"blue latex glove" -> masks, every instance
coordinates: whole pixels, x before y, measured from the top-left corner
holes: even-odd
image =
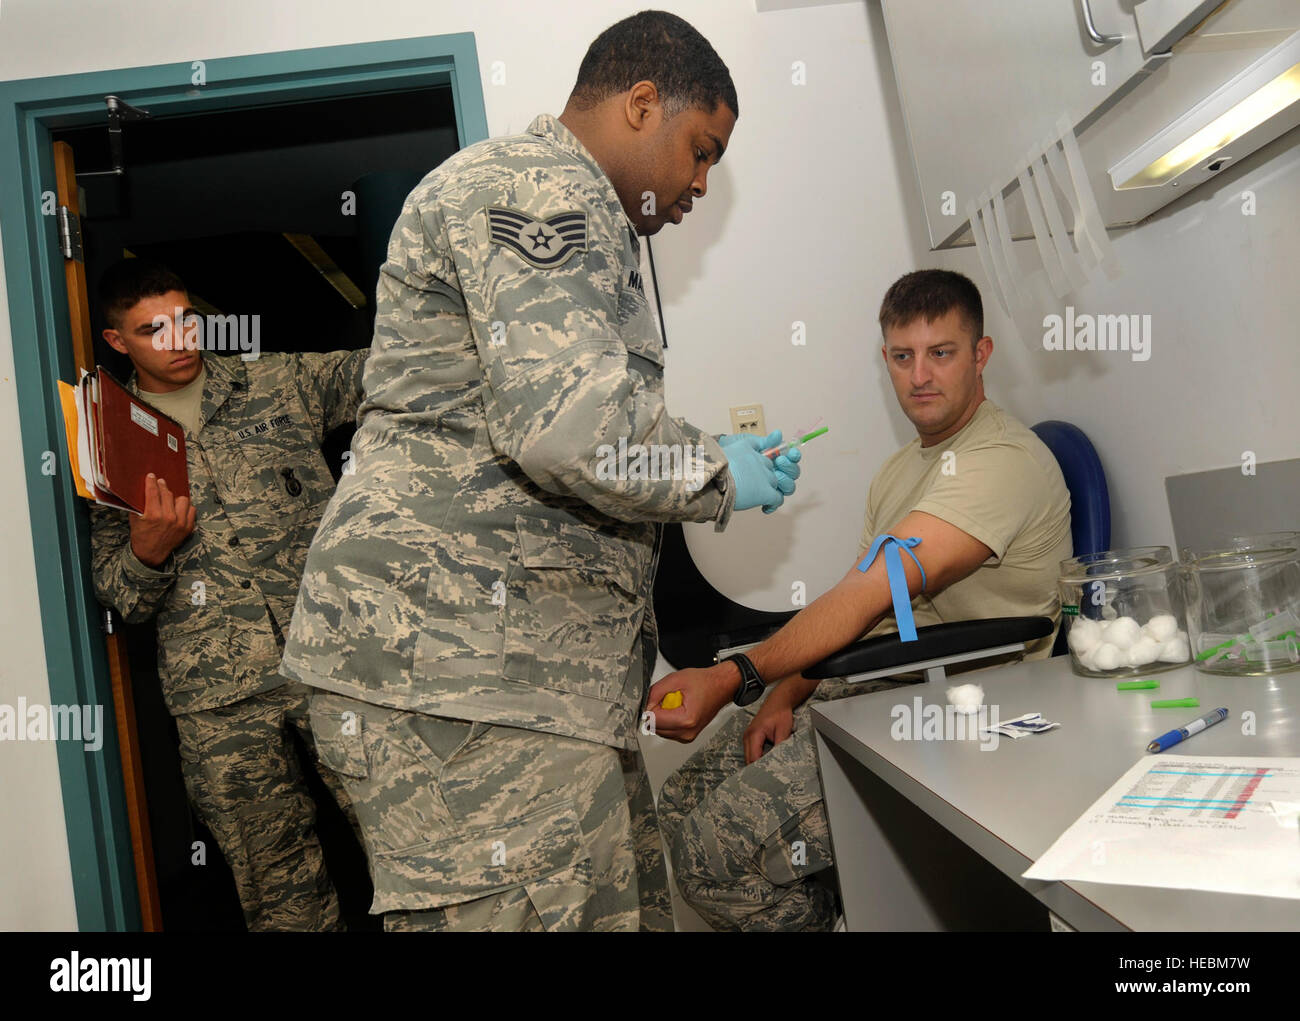
[[[727,458],[736,490],[734,511],[746,510],[757,506],[777,508],[784,498],[777,481],[780,476],[772,460],[762,454],[762,450],[772,445],[752,435],[741,434],[722,438],[731,441],[722,445]]]
[[[738,444],[746,446],[752,446],[751,440],[756,438],[752,433],[741,433],[739,434],[724,434],[717,437],[717,441],[722,448],[726,452],[730,446]],[[766,449],[772,444],[761,447],[761,449]],[[761,443],[763,438],[758,438]]]
[[[789,495],[794,492],[794,481],[800,477],[801,470],[798,464],[802,456],[800,447],[793,447],[774,459],[774,467],[783,478],[777,481],[784,494]],[[788,480],[788,487],[783,483]]]
[[[793,494],[796,488],[795,481],[801,472],[797,463],[801,458],[801,451],[794,446],[790,450],[774,459],[777,487],[781,494],[781,498],[772,504],[764,505],[763,510],[764,515],[774,513],[783,503],[785,497]]]
[[[782,505],[785,497],[793,494],[795,490],[795,480],[799,477],[800,469],[797,463],[801,458],[801,452],[796,446],[774,459],[774,467],[776,471],[776,481],[777,487],[782,497],[773,504],[764,505],[763,510],[765,514],[773,513]]]

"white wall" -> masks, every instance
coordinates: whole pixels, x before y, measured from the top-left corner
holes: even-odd
[[[0,931],[20,929],[73,929],[76,921],[56,749],[54,743],[4,741],[0,743]],[[0,287],[0,437],[0,475],[10,481],[6,499],[0,505],[0,530],[8,539],[0,548],[0,647],[0,705],[16,707],[21,696],[31,704],[50,703],[39,613],[24,467],[22,461],[7,291]]]
[[[809,447],[799,493],[779,515],[741,514],[721,536],[700,525],[687,530],[696,559],[715,585],[736,599],[768,610],[789,607],[792,583],[802,580],[811,599],[839,578],[855,553],[868,481],[881,460],[911,436],[879,364],[876,311],[887,284],[909,269],[931,264],[958,268],[986,286],[974,251],[928,254],[878,9],[864,2],[757,14],[752,0],[659,2],[692,21],[732,67],[742,112],[728,152],[686,226],[666,229],[654,242],[667,327],[669,408],[707,429],[725,431],[728,406],[760,400],[770,427],[793,428],[823,414],[832,432]],[[1296,338],[1300,299],[1294,286],[1300,194],[1295,139],[1283,139],[1139,229],[1114,237],[1125,275],[1075,298],[1079,311],[1153,313],[1155,354],[1146,364],[1025,349],[1002,339],[1006,324],[990,298],[987,325],[998,344],[988,375],[991,396],[1028,423],[1056,416],[1078,423],[1096,442],[1111,480],[1116,543],[1171,543],[1162,479],[1172,473],[1237,463],[1242,449],[1254,449],[1261,461],[1295,456],[1299,406],[1284,390],[1299,377]],[[0,10],[0,78],[30,77],[463,31],[476,33],[490,133],[517,133],[540,111],[560,112],[589,40],[618,18],[648,5],[644,0],[368,0],[363,9],[351,0],[236,0],[218,5],[152,0],[48,3],[6,0]],[[0,928],[75,925],[52,747],[0,748]],[[7,652],[0,702],[47,699],[25,495],[17,491],[0,509],[0,530],[12,537],[0,607],[0,640]],[[8,315],[0,323],[0,464],[22,483]],[[656,741],[646,754],[656,786],[691,749]],[[1260,216],[1242,218],[1231,195],[1247,186],[1258,191]],[[497,60],[506,62],[506,85],[491,85],[488,73]],[[806,323],[807,345],[791,345],[791,323]],[[805,62],[807,85],[791,84],[794,61]]]

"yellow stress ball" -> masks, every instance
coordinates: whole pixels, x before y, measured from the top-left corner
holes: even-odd
[[[662,708],[669,710],[678,708],[683,704],[682,691],[673,691],[665,695],[661,704]]]

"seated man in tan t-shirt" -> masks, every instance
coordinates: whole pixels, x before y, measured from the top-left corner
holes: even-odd
[[[681,894],[714,928],[753,930],[828,930],[838,915],[833,888],[813,878],[833,865],[808,707],[813,702],[895,687],[898,681],[807,681],[799,672],[864,635],[897,631],[883,549],[864,572],[857,566],[877,536],[920,537],[912,551],[925,573],[900,550],[916,626],[979,618],[1043,614],[1060,623],[1056,583],[1060,561],[1072,555],[1069,496],[1054,456],[1030,430],[984,397],[983,376],[994,344],[983,332],[982,302],[975,284],[956,272],[925,270],[907,274],[891,286],[881,306],[882,352],[901,406],[919,437],[888,459],[872,481],[858,554],[845,577],[769,639],[746,653],[769,696],[726,721],[714,739],[671,776],[661,791],[657,810]],[[737,662],[725,661],[715,667],[677,671],[653,685],[647,701],[659,736],[692,741],[727,701],[758,697],[758,682],[745,683]],[[1054,635],[1030,645],[1026,658],[1047,658]],[[681,690],[681,708],[662,709],[664,695]]]

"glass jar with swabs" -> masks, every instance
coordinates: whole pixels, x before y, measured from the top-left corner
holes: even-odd
[[[1226,675],[1259,675],[1280,673],[1300,669],[1300,544],[1183,552],[1183,583],[1194,662],[1200,671]]]

